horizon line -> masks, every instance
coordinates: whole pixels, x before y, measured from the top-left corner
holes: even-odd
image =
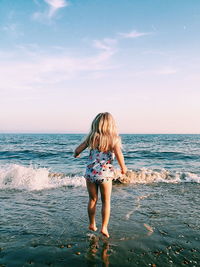
[[[0,132],[0,134],[77,134],[86,135],[89,133],[79,132],[28,132],[24,131],[26,132]],[[167,135],[165,134],[172,135],[200,135],[200,133],[158,133],[160,132],[156,133],[129,133],[121,132],[123,133],[119,133],[119,135],[121,134],[126,135],[124,134],[129,135],[133,134],[138,135],[136,134],[141,135],[146,135],[144,134],[150,135],[154,135],[152,134],[159,135]]]

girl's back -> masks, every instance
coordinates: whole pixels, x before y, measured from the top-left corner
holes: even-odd
[[[114,169],[112,164],[114,157],[114,153],[111,151],[104,152],[100,151],[97,149],[91,149],[89,155],[87,164],[86,169],[85,178],[92,182],[100,183],[108,181],[114,178]]]
[[[112,163],[115,155],[121,168],[122,173],[126,173],[127,169],[124,162],[124,158],[121,149],[121,144],[120,139],[117,132],[115,122],[111,114],[107,112],[103,113],[99,113],[92,122],[91,129],[85,141],[78,146],[75,150],[74,156],[78,158],[80,154],[84,149],[89,148],[90,150],[85,175],[88,193],[89,194],[88,211],[89,219],[90,223],[89,225],[89,229],[95,231],[97,230],[95,218],[96,206],[97,201],[98,197],[98,190],[99,188],[101,193],[102,207],[102,220],[101,233],[107,237],[109,237],[108,229],[107,228],[109,220],[110,212],[110,200],[112,188],[112,178],[114,178],[114,169]]]

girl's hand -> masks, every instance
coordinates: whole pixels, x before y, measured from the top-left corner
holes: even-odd
[[[125,167],[121,169],[121,173],[124,174],[126,174],[128,169],[127,169],[126,165]]]
[[[73,157],[74,156],[76,158],[80,158],[80,154],[74,153]]]

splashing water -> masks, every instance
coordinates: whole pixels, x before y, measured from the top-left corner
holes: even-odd
[[[64,186],[85,186],[85,181],[83,177],[74,177],[72,178],[61,173],[52,173],[46,168],[35,168],[31,166],[27,167],[20,165],[15,164],[7,165],[0,168],[0,188],[5,189],[5,188],[14,189],[37,190],[53,188]]]
[[[61,187],[63,186],[76,187],[78,186],[85,187],[85,180],[83,176],[76,176],[72,177],[63,173],[54,173],[49,170],[51,169],[43,168],[35,168],[32,166],[26,167],[22,165],[14,164],[10,164],[0,167],[0,188],[4,189],[8,188],[11,189],[40,190]],[[142,184],[163,182],[166,183],[172,183],[191,182],[200,183],[200,178],[198,175],[191,173],[171,173],[167,170],[155,171],[148,169],[142,169],[138,171],[128,171],[126,175],[121,175],[119,170],[116,170],[116,177],[114,183],[130,184],[135,183],[140,183]]]
[[[127,175],[122,175],[121,176],[120,171],[116,171],[116,178],[117,176],[116,182],[127,184],[125,183],[152,183],[157,182],[174,183],[187,182],[191,182],[200,183],[200,177],[196,174],[188,172],[174,172],[174,173],[167,170],[163,169],[160,171],[155,171],[150,169],[144,168],[140,169],[142,170],[136,171],[130,170],[125,174]]]

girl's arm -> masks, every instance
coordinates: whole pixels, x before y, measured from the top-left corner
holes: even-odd
[[[75,158],[80,157],[80,153],[87,148],[88,145],[86,141],[83,142],[76,148],[74,152],[74,156]]]
[[[114,147],[114,153],[119,164],[121,168],[121,172],[122,174],[126,174],[127,170],[127,168],[124,161],[124,157],[122,153],[120,143],[118,142]]]

